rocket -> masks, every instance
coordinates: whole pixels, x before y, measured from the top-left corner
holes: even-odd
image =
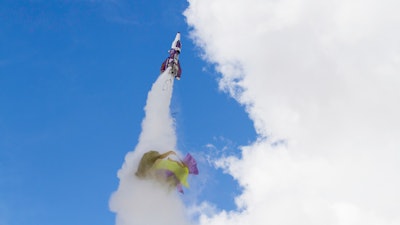
[[[182,72],[179,61],[179,55],[181,51],[180,32],[178,32],[173,42],[172,43],[170,50],[168,51],[169,55],[166,60],[162,63],[160,71],[161,73],[170,68],[169,73],[170,73],[172,77],[177,78],[175,79],[180,80],[181,74]]]

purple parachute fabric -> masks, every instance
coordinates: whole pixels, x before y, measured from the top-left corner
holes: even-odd
[[[179,182],[176,187],[177,191],[183,194],[184,192],[181,184]]]
[[[184,164],[188,167],[190,175],[191,174],[195,174],[196,176],[199,172],[197,167],[197,163],[193,157],[188,153],[183,160]]]
[[[187,167],[189,171],[189,175],[190,174],[198,175],[199,172],[197,167],[197,163],[195,159],[188,153],[182,161]],[[177,185],[176,187],[177,191],[178,191],[183,194],[184,192],[182,186],[182,184],[175,178],[177,181]],[[172,171],[166,170],[165,171],[165,176],[168,177],[174,176],[174,174]]]

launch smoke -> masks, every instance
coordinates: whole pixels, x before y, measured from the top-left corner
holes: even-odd
[[[183,204],[178,197],[176,192],[172,192],[162,187],[158,183],[151,181],[137,179],[134,174],[136,170],[141,157],[146,152],[150,150],[155,150],[160,152],[160,153],[176,149],[176,137],[173,119],[170,114],[170,105],[172,94],[174,80],[169,73],[170,67],[161,74],[153,85],[148,95],[145,110],[145,117],[142,123],[142,129],[137,146],[134,151],[130,152],[126,155],[124,164],[118,172],[118,177],[120,181],[118,189],[111,197],[110,202],[110,210],[116,213],[116,225],[184,225],[188,224],[185,219]]]

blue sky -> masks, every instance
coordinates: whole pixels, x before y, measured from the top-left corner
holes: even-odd
[[[130,214],[132,208],[142,209],[131,199],[141,195],[145,182],[129,183],[129,168],[124,173],[128,185],[122,185],[117,175],[127,153],[133,150],[138,143],[147,95],[158,75],[161,62],[167,57],[167,52],[177,31],[182,33],[183,52],[180,57],[183,70],[182,79],[174,84],[171,111],[176,122],[177,146],[181,153],[191,152],[199,162],[200,176],[190,178],[191,188],[182,195],[168,195],[175,203],[166,210],[157,204],[160,213],[190,211],[193,205],[198,207],[198,225],[275,224],[289,225],[332,224],[399,225],[400,181],[398,177],[400,169],[400,116],[399,93],[400,79],[400,38],[398,9],[400,2],[395,0],[283,0],[279,1],[219,0],[156,1],[132,0],[0,0],[0,225],[115,224],[115,216],[109,209],[110,195],[118,189],[127,195],[118,195],[112,206],[120,218],[129,220],[139,214],[153,220],[153,208],[144,213]],[[208,162],[216,159],[225,174]],[[164,190],[145,188],[154,195]],[[219,86],[226,87],[231,93],[221,93]],[[189,38],[189,33],[194,37],[195,43]],[[124,225],[124,219],[116,225]]]
[[[216,156],[222,154],[219,150],[228,145],[225,154],[237,154],[237,146],[247,144],[255,139],[255,132],[243,108],[234,100],[218,90],[218,74],[213,72],[213,66],[201,61],[200,52],[189,39],[189,29],[182,14],[188,4],[184,1],[66,1],[1,1],[0,14],[0,204],[0,225],[49,224],[114,224],[114,214],[108,210],[108,202],[111,194],[118,186],[117,172],[123,162],[125,154],[135,147],[141,129],[140,125],[144,115],[143,109],[148,91],[158,75],[160,65],[167,55],[167,51],[177,31],[181,31],[183,49],[180,58],[183,72],[181,81],[175,83],[171,109],[177,125],[178,147],[181,151]],[[240,191],[232,179],[202,160],[199,168],[207,173],[199,174],[206,180],[195,200],[199,202],[206,200],[214,203],[220,208],[233,208],[233,194]],[[215,153],[205,146],[210,143],[218,147]],[[227,191],[216,195],[215,188],[222,188]],[[192,188],[197,189],[195,180]]]

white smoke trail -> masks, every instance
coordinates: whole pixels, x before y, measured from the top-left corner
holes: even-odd
[[[187,225],[185,217],[182,203],[175,192],[170,192],[155,182],[138,180],[134,174],[136,170],[141,157],[144,153],[150,150],[155,150],[161,153],[170,150],[174,150],[176,146],[176,136],[173,121],[171,117],[169,108],[172,94],[174,80],[169,74],[169,67],[165,72],[161,74],[148,94],[145,110],[145,117],[142,123],[142,131],[140,135],[139,141],[134,151],[128,153],[125,158],[125,163],[119,171],[118,175],[120,182],[118,189],[112,196],[110,200],[110,209],[116,213],[116,225],[156,225],[160,224],[167,225]]]

